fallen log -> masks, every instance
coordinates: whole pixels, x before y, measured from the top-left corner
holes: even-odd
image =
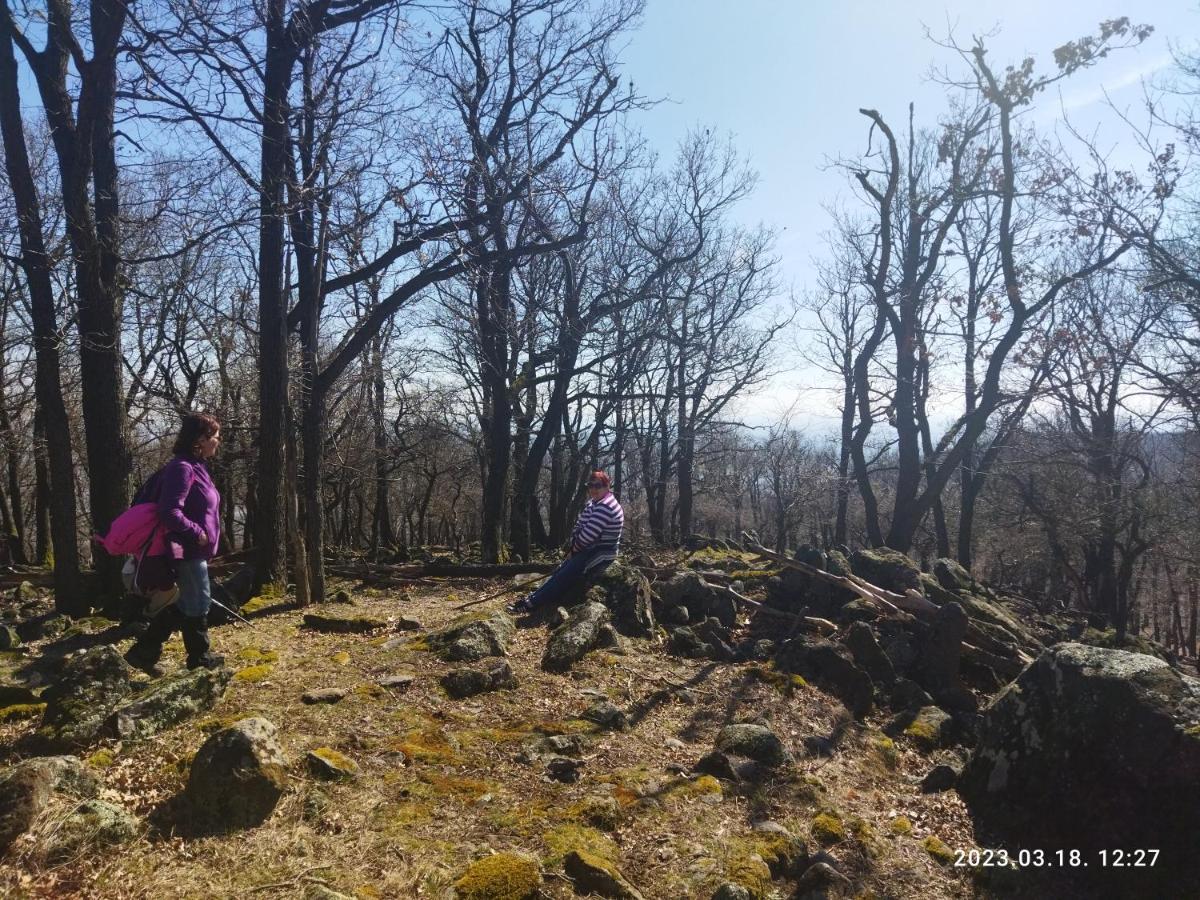
[[[327,566],[325,571],[345,577],[361,577],[365,576],[407,578],[427,578],[431,577],[473,579],[484,579],[529,574],[550,574],[558,565],[553,563],[471,564],[439,563],[387,565],[365,563],[360,566],[343,565]]]
[[[1020,675],[1028,665],[1032,663],[1033,659],[1019,650],[1016,659],[1001,656],[981,649],[964,641],[961,645],[961,657],[988,668],[1008,678],[1013,679]]]
[[[905,611],[924,616],[935,613],[938,606],[913,589],[903,594],[898,594],[879,587],[855,575],[839,576],[825,571],[808,564],[774,552],[758,544],[746,536],[745,543],[747,551],[803,573],[813,578],[851,591],[870,603],[891,614],[899,614]]]

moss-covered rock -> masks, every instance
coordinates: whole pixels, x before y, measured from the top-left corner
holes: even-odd
[[[273,669],[272,665],[261,664],[243,668],[233,674],[232,680],[242,683],[256,683],[266,680],[269,676]]]
[[[212,735],[201,747],[192,763],[184,798],[197,826],[205,831],[222,832],[257,826],[269,817],[287,786],[287,761],[280,746],[276,727],[264,718],[248,718]]]
[[[779,766],[791,762],[792,757],[775,733],[766,726],[749,723],[727,725],[719,732],[716,743],[717,750],[727,753],[748,758],[767,766]]]
[[[950,743],[953,731],[953,720],[946,712],[935,706],[925,706],[915,713],[901,713],[888,726],[889,733],[902,734],[919,749],[925,752],[931,752]]]
[[[626,819],[626,813],[617,798],[609,796],[591,796],[568,807],[568,815],[586,825],[605,832],[615,831]]]
[[[899,836],[905,836],[912,833],[913,827],[911,822],[907,817],[901,816],[893,818],[889,825],[889,829],[892,834]]]
[[[598,895],[616,900],[642,900],[642,895],[621,873],[612,861],[583,850],[570,850],[564,860],[564,868],[568,877],[572,879],[577,893]]]
[[[748,852],[744,851],[732,853],[726,864],[726,877],[731,881],[745,888],[754,900],[765,900],[771,888],[771,870],[765,860],[756,852]]]
[[[339,615],[331,613],[307,613],[302,617],[305,627],[319,632],[330,633],[367,633],[389,627],[385,620],[365,615]]]
[[[510,665],[506,660],[493,660],[473,667],[465,667],[448,671],[441,679],[442,687],[452,699],[463,699],[487,692],[515,688],[517,683]]]
[[[856,664],[850,651],[843,645],[826,640],[796,637],[782,643],[776,650],[775,663],[777,670],[797,674],[840,699],[857,719],[867,715],[873,707],[875,686],[870,676]]]
[[[331,780],[352,779],[358,776],[361,770],[356,762],[341,752],[327,747],[321,747],[309,751],[306,755],[306,763],[309,771],[317,777]]]
[[[855,575],[882,588],[901,594],[908,590],[921,590],[920,567],[905,554],[885,547],[859,550],[854,553],[850,560],[851,569]]]
[[[472,863],[454,885],[459,900],[531,900],[537,893],[542,880],[540,869],[536,861],[521,855],[510,853],[497,853]]]

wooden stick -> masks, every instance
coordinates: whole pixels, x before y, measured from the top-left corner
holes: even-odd
[[[833,634],[838,630],[838,626],[828,620],[791,613],[773,608],[745,596],[730,587],[709,584],[705,583],[710,589],[727,594],[739,602],[755,609],[757,614],[761,613],[786,619],[800,623],[808,628],[824,635]]]
[[[936,611],[938,606],[913,589],[902,595],[881,588],[855,575],[839,576],[776,553],[747,539],[746,545],[749,552],[767,558],[819,580],[844,588],[891,614],[899,614],[902,610],[925,615]]]
[[[543,575],[525,581],[507,586],[482,598],[452,607],[453,611],[460,611],[495,599],[517,590],[530,586],[544,580],[550,576]]]

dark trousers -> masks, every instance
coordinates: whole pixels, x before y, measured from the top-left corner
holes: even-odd
[[[533,610],[543,606],[556,604],[570,588],[584,575],[586,566],[599,553],[599,548],[587,550],[574,554],[563,562],[543,585],[528,597],[529,609]],[[595,574],[608,567],[609,561],[596,565],[588,574]]]
[[[174,604],[167,607],[152,618],[145,632],[139,637],[131,651],[137,658],[150,664],[156,663],[161,656],[163,645],[176,630],[181,631],[187,655],[188,666],[198,664],[208,655],[210,648],[206,616],[185,616]]]

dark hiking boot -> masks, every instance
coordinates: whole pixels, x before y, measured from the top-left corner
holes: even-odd
[[[135,642],[133,646],[126,653],[123,658],[132,667],[154,678],[161,678],[167,673],[158,663],[159,655]]]
[[[181,630],[187,655],[186,665],[189,670],[200,668],[214,669],[224,665],[224,657],[211,653],[207,625],[207,616],[184,616]]]
[[[527,596],[511,603],[507,604],[505,608],[508,613],[512,615],[518,615],[528,613],[533,610],[533,606],[531,602],[531,598]]]

